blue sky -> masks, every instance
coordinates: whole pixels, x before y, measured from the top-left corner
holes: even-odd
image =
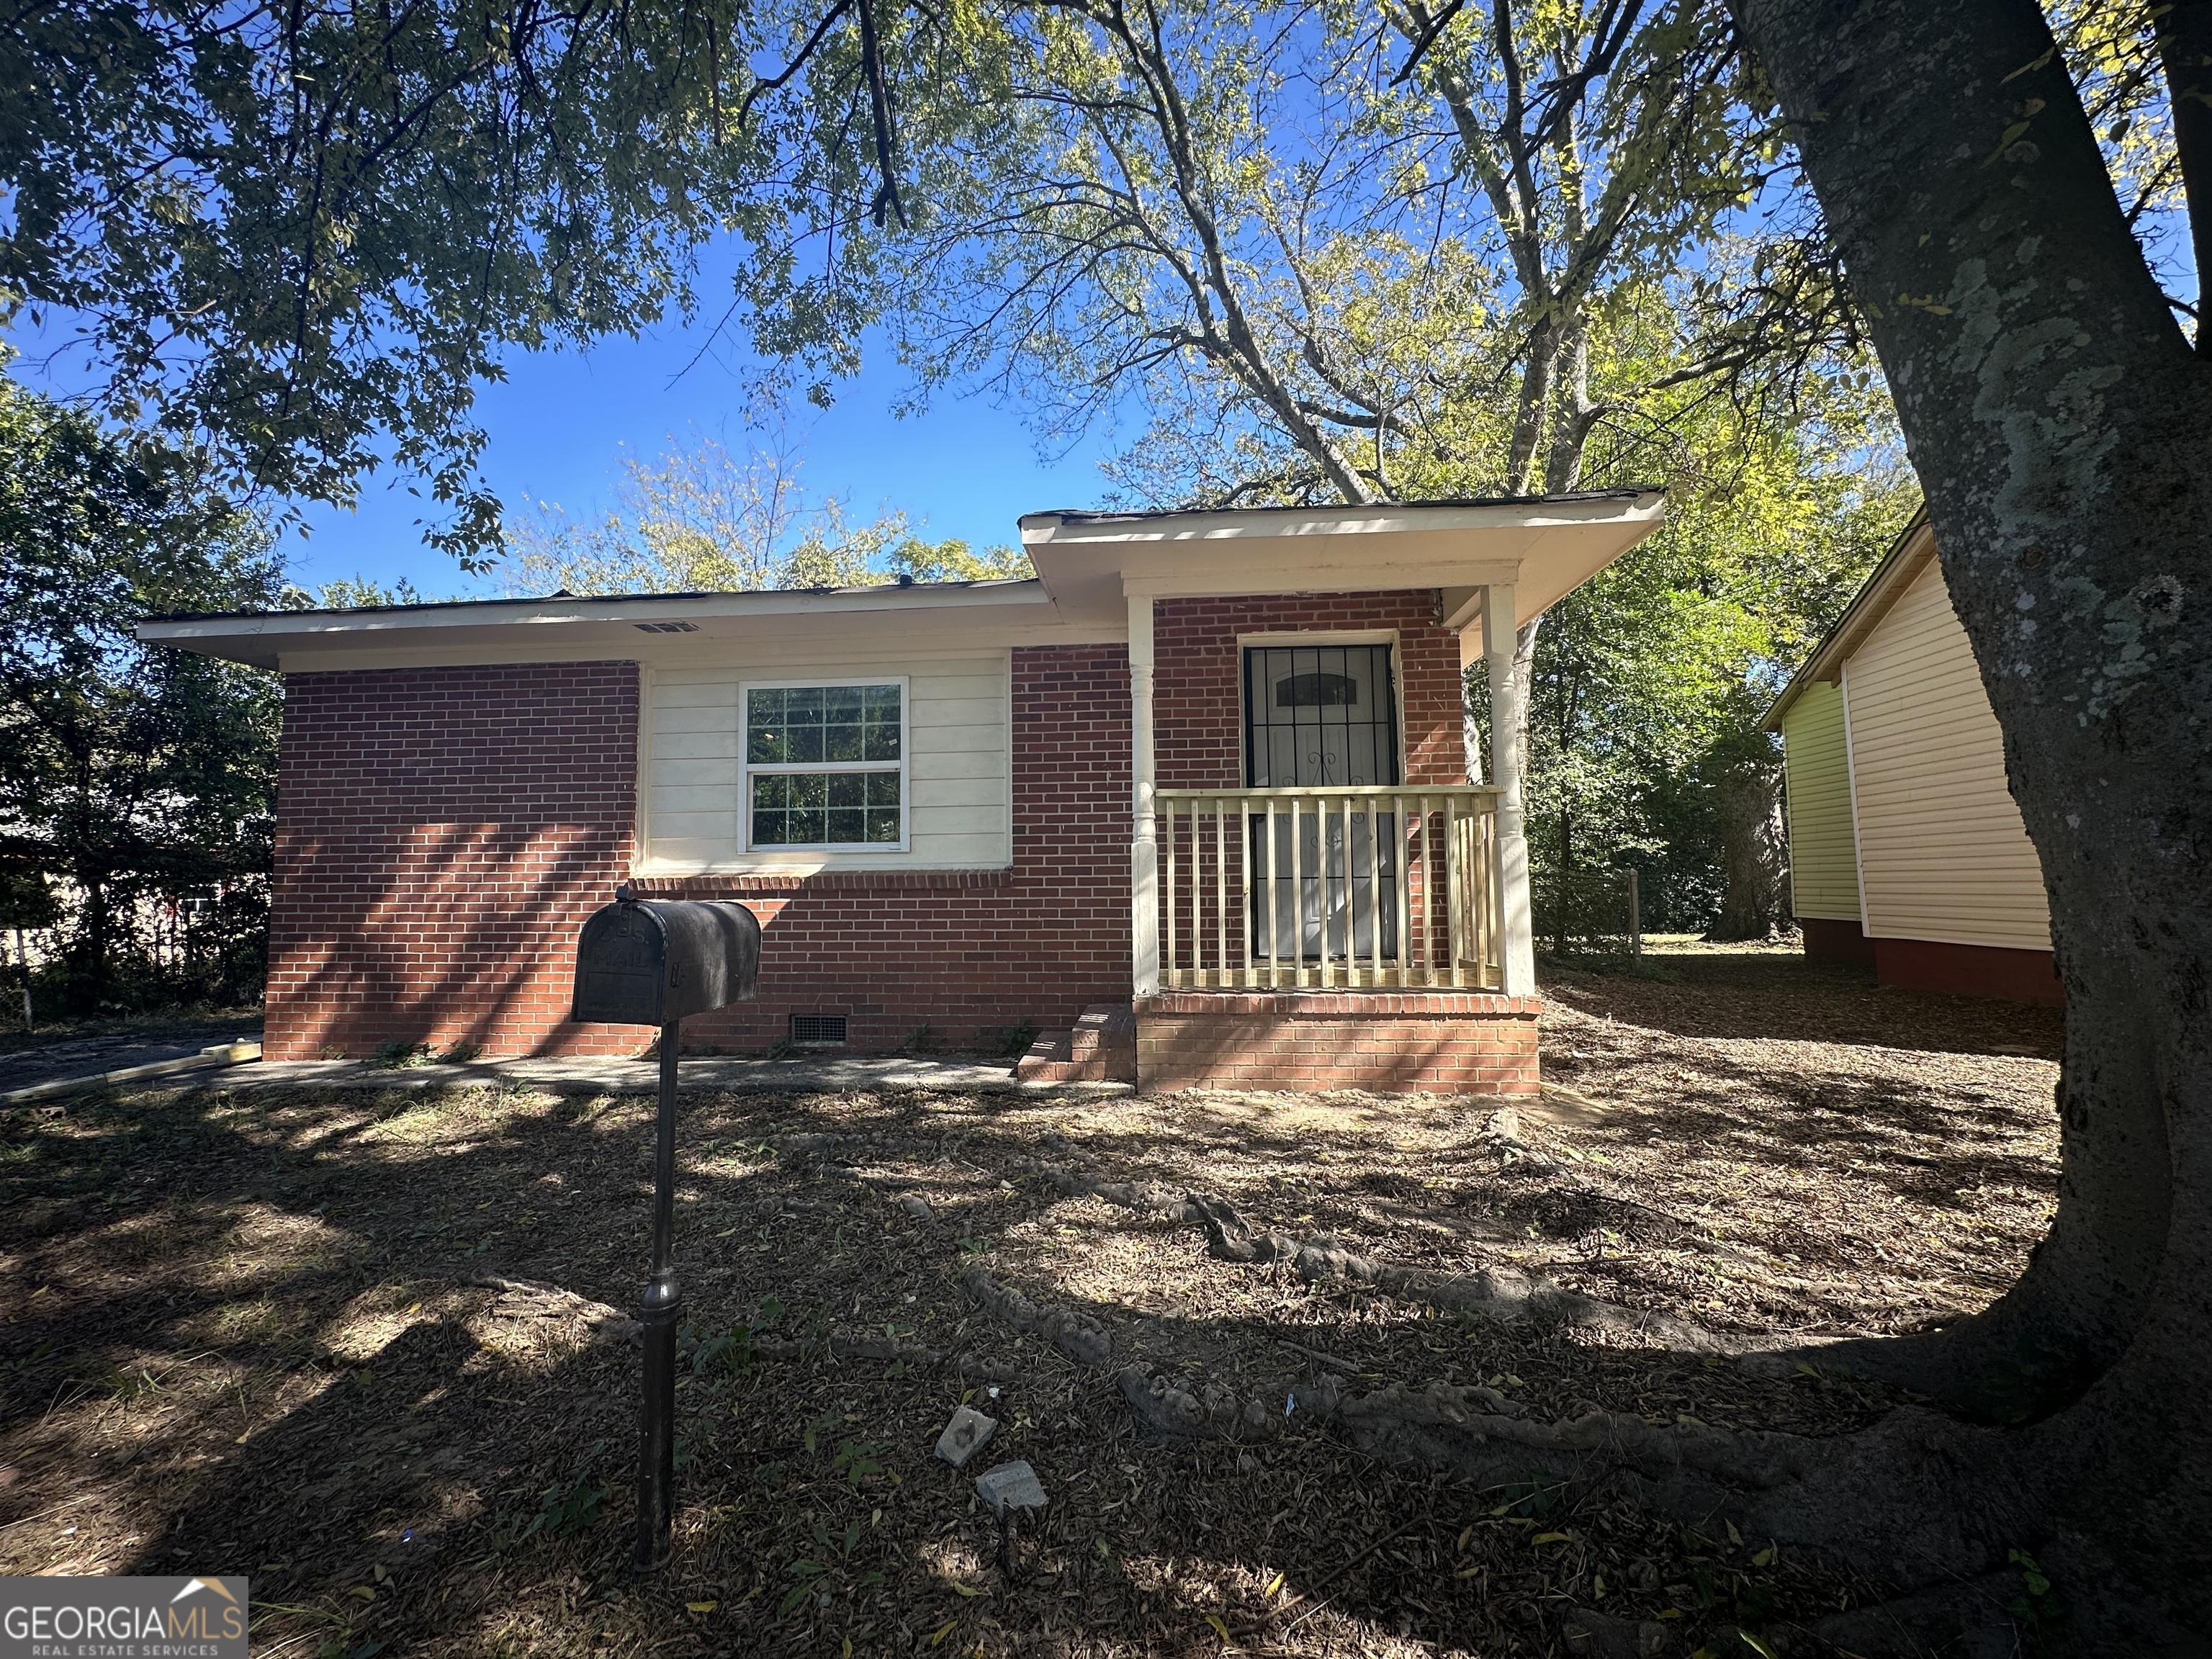
[[[638,339],[609,338],[588,351],[511,356],[506,381],[483,388],[478,411],[489,440],[483,459],[484,475],[511,510],[528,497],[549,499],[584,517],[611,504],[621,453],[653,454],[672,436],[711,435],[741,451],[757,363],[724,342],[703,356],[709,324],[669,324]],[[962,537],[978,547],[1018,540],[1017,519],[1028,511],[1100,504],[1107,484],[1097,465],[1112,449],[1106,434],[1041,455],[1018,411],[976,398],[939,397],[927,413],[899,418],[890,410],[911,379],[879,348],[860,376],[838,386],[836,404],[825,412],[794,398],[787,430],[804,436],[802,481],[810,490],[847,498],[854,518],[863,521],[888,508],[903,511],[932,539]],[[288,533],[284,552],[302,586],[356,576],[387,586],[404,577],[432,597],[494,591],[486,579],[466,577],[448,556],[423,546],[416,521],[424,506],[389,472],[365,480],[356,509],[307,507],[305,538]],[[14,339],[24,349],[8,371],[21,383],[64,397],[82,389],[66,359],[42,372],[40,334],[21,318]],[[48,343],[63,337],[50,323]]]
[[[1054,507],[1097,505],[1106,486],[1096,464],[1109,451],[1103,439],[1088,440],[1064,456],[1041,456],[1018,412],[976,398],[940,398],[926,414],[898,417],[890,411],[909,380],[881,350],[860,377],[842,384],[828,411],[793,400],[788,430],[803,437],[801,479],[810,490],[846,497],[857,520],[901,509],[932,539],[958,536],[977,546],[1016,542],[1020,514]],[[528,497],[548,499],[583,517],[611,503],[621,453],[652,455],[672,436],[709,435],[742,451],[753,365],[730,350],[692,362],[705,336],[705,324],[695,331],[671,325],[639,340],[608,339],[589,351],[514,356],[506,382],[484,388],[478,408],[489,437],[484,474],[511,510]],[[422,505],[387,476],[368,481],[356,509],[309,508],[307,539],[292,537],[288,552],[303,584],[356,576],[387,582],[405,575],[428,593],[474,589],[448,556],[422,546],[415,522]]]

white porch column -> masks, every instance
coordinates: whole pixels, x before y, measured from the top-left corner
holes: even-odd
[[[1498,791],[1498,843],[1502,896],[1503,991],[1508,995],[1526,996],[1536,994],[1522,775],[1518,747],[1514,739],[1522,720],[1522,699],[1513,671],[1517,621],[1513,585],[1486,585],[1483,614],[1484,640],[1491,694],[1491,780]]]
[[[1131,673],[1133,794],[1132,903],[1133,994],[1139,998],[1158,993],[1160,981],[1158,860],[1154,746],[1154,603],[1149,594],[1128,597],[1128,647]]]

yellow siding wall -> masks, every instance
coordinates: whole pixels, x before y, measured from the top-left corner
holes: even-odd
[[[1010,653],[1001,651],[985,655],[934,660],[857,662],[749,653],[743,664],[652,671],[641,744],[645,768],[641,874],[805,872],[822,869],[998,868],[1011,865]],[[908,799],[909,848],[901,852],[743,852],[740,793],[740,685],[748,681],[803,681],[817,676],[824,682],[902,677],[908,680]]]
[[[1817,682],[1807,687],[1784,717],[1793,909],[1798,916],[1858,921],[1860,908],[1843,699],[1838,685]]]
[[[1848,660],[1844,670],[1867,931],[1870,935],[2039,950],[2050,946],[2047,907],[2039,866],[2016,806],[2007,790],[2000,732],[1937,564],[1931,561]]]

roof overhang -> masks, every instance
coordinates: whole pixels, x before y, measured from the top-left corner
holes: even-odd
[[[1062,607],[1088,613],[1123,607],[1131,597],[1171,598],[1437,588],[1448,590],[1447,609],[1474,614],[1466,602],[1473,590],[1496,584],[1514,584],[1516,611],[1524,618],[1550,606],[1652,532],[1663,517],[1663,493],[1654,488],[1553,496],[1443,502],[1140,514],[1046,513],[1021,520],[1023,543],[1047,588]]]
[[[354,609],[157,617],[138,624],[140,639],[266,668],[331,670],[425,660],[455,662],[556,660],[687,653],[700,647],[818,642],[839,650],[889,648],[922,637],[950,647],[1041,635],[1049,640],[1068,635],[1041,582],[1024,580],[815,590],[472,601]]]
[[[1837,682],[1845,665],[1938,552],[1924,506],[1905,527],[1831,629],[1778,696],[1760,722],[1763,730],[1778,732],[1789,709],[1812,684]]]
[[[1047,513],[1021,520],[1022,540],[1038,572],[1036,580],[877,586],[819,590],[468,601],[350,609],[160,617],[138,624],[140,639],[265,668],[300,672],[426,665],[623,659],[673,663],[726,659],[732,647],[839,655],[1125,640],[1130,599],[1443,589],[1447,623],[1463,628],[1479,613],[1485,586],[1510,582],[1524,619],[1557,601],[1653,532],[1663,516],[1662,492],[1639,489],[1544,497],[1340,507],[1250,508],[1173,514]]]

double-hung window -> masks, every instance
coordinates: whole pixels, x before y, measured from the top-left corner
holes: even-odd
[[[743,689],[744,793],[749,846],[753,848],[904,850],[908,837],[906,818],[907,683],[902,680],[745,685]]]

